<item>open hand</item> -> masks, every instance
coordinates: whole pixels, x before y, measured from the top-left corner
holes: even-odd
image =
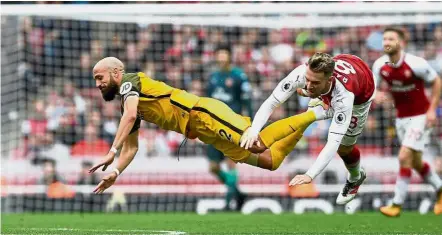
[[[93,192],[96,194],[100,194],[102,193],[108,188],[114,184],[117,178],[117,173],[113,172],[103,177],[101,181],[98,185],[94,190]]]
[[[103,166],[102,172],[103,171],[105,171],[110,164],[112,164],[113,161],[115,156],[115,153],[111,152],[109,152],[99,163],[95,165],[91,168],[89,169],[89,173],[93,173],[94,172],[102,166]]]
[[[427,128],[431,128],[435,126],[437,120],[436,113],[436,112],[432,110],[428,110],[430,111],[427,111],[426,116],[426,124]]]
[[[305,174],[301,175],[297,175],[290,181],[289,186],[293,186],[305,184],[308,184],[312,182],[312,178],[309,176]]]
[[[252,148],[252,147],[255,143],[258,147],[260,147],[260,143],[258,140],[258,134],[255,130],[254,132],[250,126],[243,134],[241,137],[240,142],[240,147],[247,149]]]

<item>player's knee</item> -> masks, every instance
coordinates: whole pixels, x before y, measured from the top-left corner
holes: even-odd
[[[282,162],[282,161],[277,159],[273,159],[272,155],[270,151],[266,151],[259,155],[260,156],[259,161],[259,167],[272,171],[274,171],[278,169]]]
[[[272,164],[272,168],[269,170],[273,171],[277,170],[281,164],[283,162],[281,161],[273,161]]]
[[[259,155],[258,162],[258,166],[261,168],[265,169],[270,170],[272,171],[273,169],[272,157],[271,156],[270,151],[265,151]]]
[[[412,167],[413,163],[413,154],[412,150],[408,148],[403,146],[400,151],[398,158],[399,162],[401,167]]]
[[[419,172],[423,169],[424,165],[424,163],[421,159],[420,161],[413,161],[412,165],[413,169],[414,169],[418,172]]]
[[[400,154],[399,159],[400,166],[405,167],[412,167],[412,161],[411,157],[410,157],[406,155],[401,155]]]
[[[338,149],[338,153],[341,158],[345,157],[349,155],[353,149],[353,146],[350,146],[340,145]]]

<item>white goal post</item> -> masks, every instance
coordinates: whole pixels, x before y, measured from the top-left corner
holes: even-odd
[[[107,22],[129,22],[141,24],[168,23],[181,25],[185,24],[206,26],[213,25],[248,27],[277,28],[315,28],[363,26],[368,25],[380,25],[410,23],[419,23],[442,22],[442,4],[438,2],[380,2],[334,3],[209,3],[187,4],[139,4],[109,5],[93,4],[86,7],[79,5],[2,5],[1,15],[20,15],[51,16],[71,19]]]

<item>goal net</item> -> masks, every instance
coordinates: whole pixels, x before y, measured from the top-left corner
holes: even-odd
[[[173,132],[167,132],[147,123],[140,125],[139,150],[134,161],[118,179],[116,184],[101,196],[90,193],[105,173],[88,174],[87,169],[109,151],[120,119],[119,101],[104,103],[92,77],[92,67],[100,59],[107,56],[119,57],[125,64],[127,72],[142,72],[155,79],[199,95],[206,96],[211,74],[218,69],[215,49],[222,45],[229,45],[231,52],[231,63],[244,71],[252,87],[251,108],[254,113],[280,80],[317,50],[332,54],[347,53],[359,56],[371,66],[382,54],[382,29],[393,24],[407,31],[407,51],[427,59],[440,75],[442,71],[442,10],[440,3],[422,2],[379,2],[342,2],[338,3],[192,3],[170,4],[52,4],[48,5],[30,4],[15,5],[2,3],[1,30],[1,111],[2,125],[1,158],[2,212],[51,211],[191,211],[203,214],[224,208],[226,187],[210,174],[207,147],[197,140],[190,140],[182,147],[183,136]],[[337,156],[325,171],[309,187],[292,189],[288,187],[288,182],[294,175],[305,172],[313,162],[326,141],[329,121],[322,121],[312,124],[306,131],[303,138],[277,171],[265,171],[242,164],[237,165],[240,190],[249,195],[242,212],[247,213],[262,210],[270,210],[275,213],[319,210],[328,213],[345,210],[348,214],[360,210],[370,211],[388,203],[391,198],[398,169],[397,154],[400,145],[394,127],[395,112],[391,100],[379,96],[374,103],[365,129],[358,142],[363,156],[362,161],[369,177],[361,190],[361,194],[351,207],[338,207],[334,201],[345,180],[345,167]],[[405,208],[427,212],[434,202],[434,191],[414,173]],[[442,111],[438,108],[439,121],[432,134],[432,142],[424,153],[424,158],[441,173]],[[293,96],[271,116],[272,121],[296,114],[306,109],[308,99]],[[225,79],[225,89],[231,86],[231,80]],[[222,89],[218,97],[221,101],[226,95]],[[228,169],[223,162],[222,169]]]

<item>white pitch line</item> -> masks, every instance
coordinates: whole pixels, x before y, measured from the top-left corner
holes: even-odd
[[[99,233],[97,234],[104,235],[115,235],[115,233],[140,233],[136,235],[183,235],[187,233],[185,232],[180,231],[160,230],[152,230],[130,229],[126,229],[128,230],[122,229],[85,229],[65,228],[17,228],[17,230],[25,230],[46,231],[77,231],[82,232],[80,231],[97,232],[109,232],[109,234]],[[40,232],[39,235],[41,235]]]

